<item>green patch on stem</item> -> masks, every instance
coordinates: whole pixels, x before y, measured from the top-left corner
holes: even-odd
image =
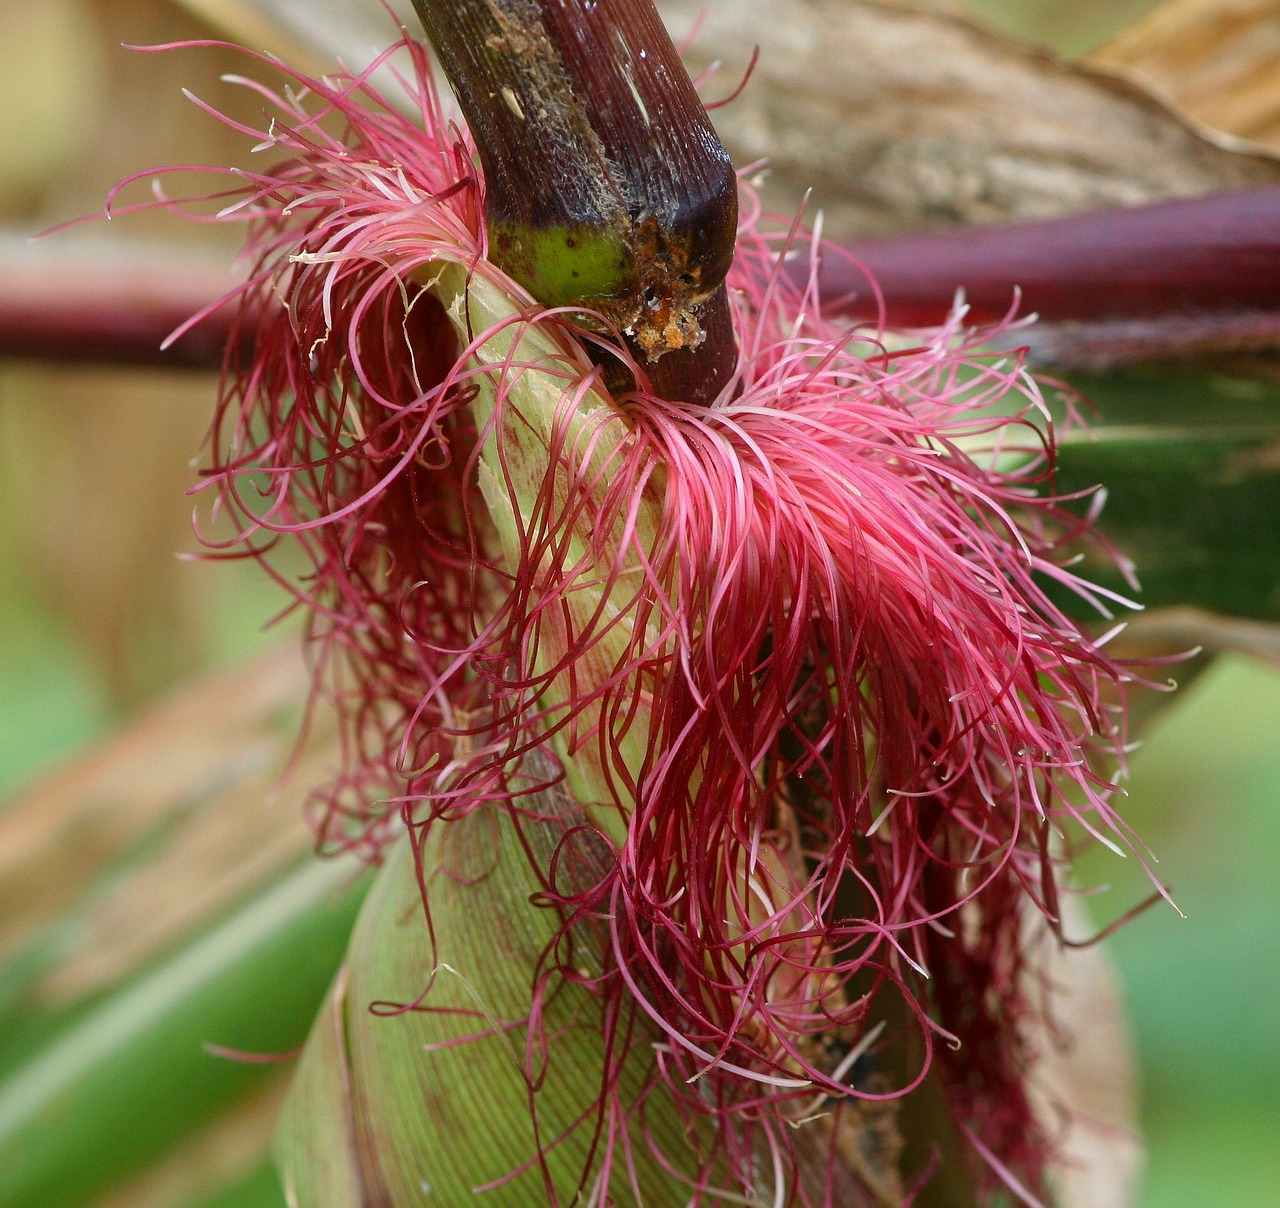
[[[548,306],[588,305],[594,300],[616,297],[632,291],[635,269],[630,249],[614,230],[560,225],[540,229],[494,221],[488,229],[494,261],[502,263],[506,271],[535,297]]]

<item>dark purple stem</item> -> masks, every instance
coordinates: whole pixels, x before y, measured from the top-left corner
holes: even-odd
[[[181,325],[229,291],[235,284],[224,268],[203,268],[169,258],[109,256],[75,247],[57,248],[48,244],[0,250],[0,356],[47,360],[210,370],[219,369],[233,329],[234,306],[218,309],[164,350],[161,344]],[[241,331],[246,340],[252,331]]]
[[[490,257],[546,305],[598,310],[622,331],[656,392],[666,398],[701,404],[713,401],[731,378],[737,360],[728,300],[722,285],[734,255],[738,189],[732,165],[651,0],[413,0],[462,109],[484,166]]]
[[[848,248],[883,289],[890,325],[929,326],[944,319],[957,288],[963,287],[975,320],[996,320],[1008,311],[1019,287],[1022,294],[1021,313],[1035,312],[1048,321],[1128,319],[1280,310],[1280,185],[1118,210],[1098,211],[1052,220],[991,227],[971,227],[855,244]],[[877,306],[863,274],[851,265],[832,256],[823,268],[821,291],[843,313],[874,318]]]
[[[1136,362],[1280,347],[1280,185],[1124,210],[1095,212],[1052,221],[950,231],[856,244],[849,249],[880,284],[891,326],[929,326],[944,320],[958,287],[964,287],[975,321],[999,320],[1022,290],[1020,313],[1039,313],[1042,323],[1015,333],[1042,362],[1098,370]],[[218,368],[232,330],[230,309],[216,311],[166,353],[160,344],[180,323],[224,294],[231,284],[223,272],[160,259],[110,259],[73,250],[52,253],[0,247],[0,354],[62,360]],[[874,319],[877,305],[865,275],[842,258],[828,256],[821,277],[822,296],[834,312]],[[676,352],[655,363],[677,369]]]

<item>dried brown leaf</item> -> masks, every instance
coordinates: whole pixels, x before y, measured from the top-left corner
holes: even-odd
[[[22,572],[46,607],[75,634],[117,711],[134,707],[174,680],[198,669],[206,644],[208,568],[178,562],[174,554],[194,545],[187,492],[195,476],[190,464],[207,431],[215,386],[213,379],[188,374],[105,371],[98,367],[16,364],[0,370],[0,407],[4,407],[8,439],[0,453],[0,469],[13,483],[13,526],[21,540]]]
[[[767,158],[766,202],[780,212],[793,212],[809,187],[825,213],[828,233],[845,238],[969,223],[1039,218],[1114,205],[1127,205],[1280,181],[1280,159],[1201,129],[1126,75],[1070,61],[1043,48],[996,32],[953,10],[916,8],[883,0],[660,0],[659,7],[677,39],[697,29],[686,58],[696,74],[718,61],[724,66],[705,92],[710,98],[733,90],[759,45],[760,60],[742,95],[713,115],[739,166]],[[381,9],[357,0],[182,0],[187,7],[237,37],[254,36],[311,58],[340,56],[352,69],[362,67],[394,34]],[[419,28],[407,2],[395,4],[410,31]]]
[[[1053,1031],[1039,1038],[1040,1061],[1032,1083],[1046,1128],[1061,1139],[1056,1177],[1060,1208],[1126,1208],[1136,1202],[1144,1151],[1138,1126],[1137,1089],[1132,1042],[1117,981],[1104,947],[1062,948],[1047,934],[1042,938],[1045,983],[1052,986]],[[1092,925],[1076,899],[1063,901],[1064,924],[1068,933],[1079,938],[1089,933]]]
[[[19,572],[51,610],[76,634],[113,706],[122,713],[205,664],[212,621],[206,568],[177,563],[174,554],[193,545],[187,489],[195,477],[189,464],[206,437],[217,381],[187,373],[146,376],[6,363],[0,369],[0,406],[7,431],[0,452],[0,477],[12,482],[13,531],[23,539]],[[181,86],[188,85],[243,121],[262,121],[262,98],[219,81],[220,73],[246,68],[243,55],[208,47],[147,56],[125,46],[209,37],[209,28],[161,0],[116,0],[76,6],[69,18],[93,44],[91,78],[71,80],[77,107],[76,151],[44,166],[40,211],[21,215],[29,230],[100,212],[108,190],[127,173],[167,163],[230,163],[244,158],[245,138],[214,121],[182,97]],[[199,245],[228,263],[243,233],[230,226],[184,223],[161,213],[142,213],[125,220],[130,236],[162,234],[175,247]],[[108,242],[112,227],[101,223],[50,240],[66,260],[87,242]],[[81,52],[33,46],[28,56],[52,56],[69,72],[82,71]],[[150,199],[139,185],[125,202]],[[75,294],[73,276],[64,287]]]
[[[772,172],[765,194],[770,205],[789,213],[809,186],[826,215],[828,232],[843,238],[963,224],[1041,218],[1108,206],[1129,205],[1280,180],[1280,160],[1207,135],[1128,78],[1061,58],[1049,50],[995,32],[954,11],[913,8],[883,0],[723,0],[711,6],[687,56],[695,71],[720,58],[719,91],[727,91],[745,70],[754,45],[762,47],[759,64],[739,99],[715,112],[716,123],[739,164],[766,158]],[[674,0],[661,6],[676,36],[693,25],[703,0]]]
[[[5,36],[0,46],[0,213],[7,222],[24,219],[43,202],[51,181],[88,150],[83,112],[101,103],[102,57],[89,5],[83,0],[46,0],[39,4],[8,4],[4,6]]]
[[[1280,149],[1280,0],[1169,0],[1089,56],[1093,63],[1126,70],[1200,121],[1215,128]]]
[[[1159,657],[1199,648],[1207,656],[1227,653],[1239,653],[1280,665],[1280,625],[1215,614],[1198,608],[1179,607],[1156,610],[1133,619],[1116,647],[1129,657]]]

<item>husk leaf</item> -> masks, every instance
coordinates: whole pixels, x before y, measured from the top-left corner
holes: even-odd
[[[567,491],[578,490],[583,508],[553,555],[559,566],[575,568],[573,592],[568,593],[562,621],[546,618],[540,629],[535,672],[556,665],[576,638],[590,628],[594,640],[575,660],[575,673],[589,682],[602,683],[626,656],[634,623],[619,604],[607,602],[609,576],[621,577],[621,568],[609,568],[608,559],[618,553],[623,536],[592,531],[590,523],[593,499],[603,491],[629,428],[620,410],[600,387],[576,387],[590,370],[554,339],[545,326],[519,323],[520,308],[501,288],[456,264],[442,265],[431,283],[464,343],[503,322],[474,352],[473,363],[490,371],[478,379],[479,394],[472,406],[478,430],[488,431],[479,472],[480,484],[509,571],[516,575],[525,557],[522,536],[542,510],[538,501],[548,495],[548,467],[555,466],[553,513],[560,514]],[[592,726],[585,720],[554,737],[572,797],[581,802],[609,801],[613,794],[589,745],[578,746],[577,737]],[[635,508],[632,547],[651,549],[658,527],[657,476]],[[648,749],[648,727],[640,716],[618,743],[619,755],[634,778]],[[572,692],[569,684],[554,682],[539,707],[548,711],[547,728],[551,729]],[[623,836],[617,818],[594,818],[618,840]],[[567,459],[578,464],[573,485],[568,480]],[[557,448],[575,453],[571,459],[555,452]],[[543,564],[532,573],[557,569]]]
[[[525,1027],[534,1003],[533,972],[560,927],[560,916],[529,901],[542,887],[511,817],[502,809],[481,809],[456,822],[429,830],[417,861],[409,835],[392,849],[361,912],[344,970],[312,1035],[277,1138],[276,1153],[291,1203],[305,1208],[466,1203],[484,1187],[484,1202],[499,1208],[539,1208],[549,1202],[574,1203],[579,1190],[589,1197],[596,1103],[607,1080],[599,1001],[589,990],[549,974],[540,1031]],[[651,1145],[676,1165],[693,1157],[680,1116],[660,1099],[639,1114],[631,1130],[633,1175],[647,1205],[682,1205],[690,1192],[654,1160]],[[629,1110],[644,1102],[649,1078],[649,1044],[640,1044],[617,1071],[616,1102]],[[611,1203],[638,1204],[624,1173],[615,1173]],[[598,974],[599,955],[578,944],[574,961],[586,974]],[[565,828],[541,820],[529,826],[546,829],[535,844],[555,843]],[[430,925],[424,919],[420,874],[426,886]]]

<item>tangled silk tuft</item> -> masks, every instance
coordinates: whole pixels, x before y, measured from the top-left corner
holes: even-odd
[[[842,254],[794,227],[769,234],[748,190],[730,289],[741,353],[734,382],[709,409],[653,398],[620,340],[588,314],[544,311],[487,260],[481,181],[467,136],[443,116],[423,49],[406,40],[359,77],[290,78],[281,95],[256,85],[273,114],[268,129],[244,131],[276,157],[265,171],[233,173],[217,218],[248,223],[250,273],[234,302],[255,334],[251,359],[229,354],[208,480],[238,531],[218,552],[264,557],[285,538],[304,552],[308,570],[289,587],[309,612],[319,691],[332,694],[344,723],[346,769],[320,803],[323,841],[374,855],[406,825],[416,834],[482,807],[522,815],[537,765],[563,780],[609,854],[599,875],[567,885],[547,868],[540,908],[556,909],[603,952],[592,987],[653,1051],[654,1078],[711,1123],[694,1201],[712,1203],[712,1177],[755,1203],[761,1168],[795,1166],[797,1121],[903,1095],[930,1073],[991,1170],[1036,1195],[1053,1144],[1028,1105],[1026,1028],[1037,972],[1025,963],[1029,917],[1057,925],[1064,830],[1129,844],[1110,799],[1124,759],[1126,671],[1062,607],[1073,596],[1105,614],[1108,598],[1069,568],[1082,545],[1112,556],[1090,528],[1096,501],[1054,497],[1055,428],[1039,384],[1014,356],[983,352],[994,332],[965,329],[962,308],[943,330],[893,334],[826,319],[815,288],[819,258]],[[834,1194],[784,1177],[769,1199],[817,1204]],[[626,361],[639,388],[610,399],[599,364]],[[394,105],[373,81],[392,75],[417,112]]]

